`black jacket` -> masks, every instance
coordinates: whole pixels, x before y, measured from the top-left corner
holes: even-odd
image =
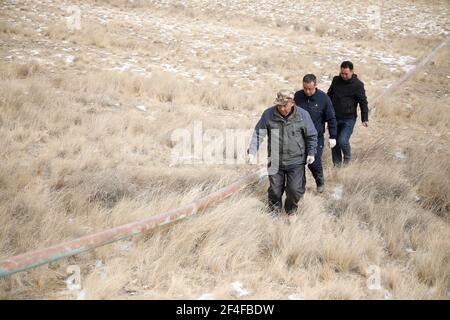
[[[335,115],[332,103],[329,97],[320,89],[316,89],[315,94],[310,97],[306,96],[303,89],[295,93],[294,99],[297,106],[308,111],[314,124],[317,131],[319,140],[323,140],[323,137],[325,129],[325,122],[329,123],[328,124],[328,128],[329,134],[330,139],[336,139],[337,133],[337,127]]]
[[[327,93],[333,103],[336,119],[342,119],[357,118],[357,104],[359,103],[361,114],[361,118],[362,122],[368,121],[368,104],[363,82],[358,79],[356,74],[354,74],[350,80],[344,80],[339,76],[335,76]]]

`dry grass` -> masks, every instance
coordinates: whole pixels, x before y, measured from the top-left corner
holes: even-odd
[[[270,46],[264,48],[228,35],[219,41],[235,41],[246,55],[239,64],[234,64],[227,52],[200,52],[201,57],[189,57],[183,46],[154,41],[144,42],[126,31],[133,23],[113,20],[103,25],[88,17],[80,31],[68,32],[62,24],[48,24],[41,36],[53,44],[69,43],[80,50],[75,52],[73,63],[47,64],[45,55],[23,61],[4,61],[0,66],[0,259],[133,221],[183,205],[225,185],[254,168],[246,166],[170,166],[171,134],[176,127],[192,130],[193,121],[202,121],[204,129],[253,128],[263,108],[270,104],[277,89],[288,85],[298,86],[304,73],[315,72],[319,79],[335,74],[339,53],[325,53],[314,46],[322,41],[344,40],[352,24],[332,32],[320,20],[294,25],[290,19],[274,20],[275,29],[270,31],[263,16],[253,16],[245,21],[226,15],[213,26],[224,24],[241,32],[256,26],[268,34],[267,41],[280,38],[304,50],[300,54]],[[448,89],[448,49],[444,51],[385,102],[379,105],[368,130],[357,126],[353,138],[355,160],[352,166],[338,170],[331,169],[329,148],[324,155],[327,190],[322,197],[313,192],[312,176],[298,216],[292,221],[270,217],[265,210],[267,183],[254,185],[198,215],[151,232],[0,280],[0,299],[33,298],[73,299],[74,295],[66,289],[67,267],[72,264],[81,266],[83,292],[88,299],[179,298],[195,299],[208,292],[218,299],[272,298],[285,299],[291,294],[307,299],[447,299],[450,285],[450,183]],[[129,12],[152,9],[162,17],[174,17],[193,24],[213,20],[222,14],[207,8],[204,12],[178,5],[160,8],[151,2],[91,1],[114,11],[126,7]],[[373,42],[371,33],[363,30],[353,36],[359,49],[387,50],[393,55],[409,54],[419,59],[434,40],[418,45],[416,36]],[[89,54],[98,49],[127,56],[136,51],[148,74],[144,76],[131,71],[118,72],[105,68]],[[383,89],[378,85],[397,79],[401,72],[386,73],[386,65],[357,63],[358,72],[366,83],[370,99]],[[185,66],[205,70],[205,79],[197,81],[147,65],[150,57],[170,58],[177,55],[186,60]],[[18,47],[9,37],[14,36],[30,47],[28,29],[3,22],[0,26],[0,38],[12,48]],[[220,73],[257,68],[242,83],[231,77],[218,80],[207,63],[220,65]],[[379,266],[382,289],[370,291],[366,284],[371,266]],[[250,293],[242,297],[230,286],[239,280]],[[314,64],[316,57],[324,57],[320,68]],[[312,43],[302,43],[297,33],[306,31],[301,37]],[[342,198],[336,197],[335,188],[342,188]],[[250,82],[262,75],[264,82]],[[148,111],[135,109],[144,104]],[[318,87],[328,89],[322,81]]]

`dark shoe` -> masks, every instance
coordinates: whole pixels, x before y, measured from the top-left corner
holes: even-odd
[[[319,193],[323,193],[324,191],[324,185],[322,184],[323,185],[318,185],[317,188],[317,192]]]
[[[278,217],[279,215],[280,217],[281,212],[281,208],[276,207],[272,206],[269,205],[267,209],[267,211],[269,215],[270,216],[274,218]]]
[[[286,214],[289,216],[293,216],[297,214],[297,209],[294,210],[286,211]]]

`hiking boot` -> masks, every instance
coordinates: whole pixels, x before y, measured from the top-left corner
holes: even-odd
[[[319,193],[323,193],[325,188],[324,187],[323,183],[322,185],[318,185],[317,188],[317,192]]]

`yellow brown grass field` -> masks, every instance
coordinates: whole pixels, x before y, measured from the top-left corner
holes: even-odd
[[[371,30],[350,11],[345,24],[333,18],[334,11],[351,5],[349,1],[324,1],[321,6],[295,1],[281,1],[291,12],[287,17],[271,1],[232,1],[227,5],[214,1],[63,1],[57,5],[49,1],[1,1],[0,36],[0,259],[130,222],[184,205],[225,185],[256,168],[250,165],[171,165],[172,132],[179,127],[191,131],[194,121],[201,121],[204,129],[251,129],[280,87],[300,88],[303,74],[316,73],[321,90],[326,90],[342,59],[353,60],[358,75],[365,83],[370,102],[447,36],[449,4],[445,1],[383,2],[381,30]],[[449,52],[448,45],[394,93],[378,104],[367,129],[357,124],[352,140],[355,162],[349,167],[338,170],[332,169],[329,148],[324,155],[327,189],[323,195],[315,194],[312,177],[308,174],[308,190],[294,221],[269,216],[265,210],[267,182],[253,185],[197,215],[150,232],[0,280],[0,299],[195,299],[207,295],[216,299],[449,299],[450,289],[450,143]],[[73,265],[80,266],[82,289],[69,291],[66,284],[68,266]],[[81,8],[81,30],[69,30],[65,20],[69,4]],[[374,289],[367,285],[374,267],[380,272],[381,287]],[[238,280],[249,293],[242,296],[230,285]]]

